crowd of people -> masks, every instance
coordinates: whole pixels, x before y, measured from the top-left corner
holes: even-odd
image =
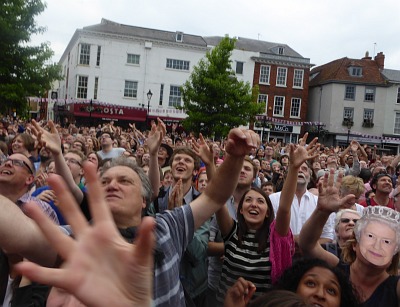
[[[174,124],[169,132],[162,120],[152,121],[150,130],[140,131],[133,123],[126,129],[110,122],[90,127],[71,125],[64,127],[52,122],[3,119],[0,124],[0,306],[226,306],[400,306],[399,258],[400,242],[400,155],[379,155],[376,147],[363,145],[354,140],[345,148],[324,146],[304,133],[298,144],[283,144],[274,140],[261,142],[258,134],[251,130],[233,128],[226,139],[216,141],[201,135],[178,133]]]

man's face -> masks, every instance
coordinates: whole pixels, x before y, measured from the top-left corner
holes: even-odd
[[[12,187],[13,189],[18,188],[22,188],[29,185],[33,182],[34,178],[31,171],[33,166],[29,160],[25,155],[21,154],[14,154],[9,156],[8,160],[15,160],[15,162],[11,161],[7,161],[0,165],[0,186],[9,188]]]
[[[66,138],[66,142],[72,145],[74,140],[76,139],[71,135],[68,135]]]
[[[171,167],[171,171],[174,179],[177,180],[182,179],[184,183],[187,180],[191,180],[193,175],[195,175],[194,163],[194,159],[190,156],[182,153],[183,154],[176,154],[173,159]]]
[[[80,156],[76,154],[69,152],[64,155],[64,158],[69,168],[74,179],[75,181],[83,175],[82,163],[82,160]]]
[[[358,248],[364,259],[377,266],[384,267],[391,263],[393,255],[395,254],[396,244],[396,234],[394,230],[386,224],[376,221],[370,221],[361,233],[360,241],[358,245]]]
[[[106,201],[109,206],[115,221],[118,227],[122,227],[135,226],[140,224],[142,210],[147,206],[144,198],[142,195],[142,183],[137,173],[129,167],[123,166],[116,166],[107,170],[101,177],[101,183],[103,187]]]
[[[273,189],[272,185],[265,185],[267,186],[263,186],[262,189],[268,196],[274,193],[273,190]]]
[[[352,237],[353,231],[355,225],[355,221],[361,218],[360,217],[360,216],[354,213],[350,212],[344,212],[341,216],[341,218],[337,227],[337,232],[336,230],[337,237],[341,240],[346,241]]]
[[[309,183],[310,179],[310,171],[308,165],[305,163],[303,163],[300,168],[298,174],[297,184],[306,185]]]
[[[337,159],[335,155],[329,155],[327,158],[326,164],[328,165],[331,164],[337,164]]]
[[[393,186],[392,185],[392,181],[390,177],[386,176],[379,177],[375,185],[376,193],[381,192],[381,193],[390,194],[392,191]]]
[[[240,174],[238,182],[238,186],[245,187],[250,187],[254,179],[253,165],[248,161],[244,161]]]
[[[105,133],[101,135],[101,145],[104,146],[112,146],[113,143],[113,139],[112,141],[110,134],[106,133]]]
[[[273,151],[272,147],[268,146],[265,148],[265,156],[271,157],[273,155]]]

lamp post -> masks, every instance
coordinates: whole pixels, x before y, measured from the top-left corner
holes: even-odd
[[[352,125],[352,122],[350,117],[348,117],[347,120],[347,126],[348,130],[347,139],[347,145],[349,145],[350,137],[350,133]]]
[[[147,97],[148,101],[147,108],[146,120],[146,124],[148,124],[149,112],[150,102],[153,94],[149,88],[148,94],[147,92]]]

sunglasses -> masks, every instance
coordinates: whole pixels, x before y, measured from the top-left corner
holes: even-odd
[[[8,158],[1,162],[1,166],[5,165],[7,162],[11,161],[12,165],[14,166],[25,167],[33,176],[33,170],[31,168],[25,161],[17,159],[12,159]]]
[[[353,219],[345,218],[341,218],[340,221],[341,223],[345,223],[346,224],[350,222],[351,221],[353,221],[354,224],[358,222],[357,221],[360,219]]]

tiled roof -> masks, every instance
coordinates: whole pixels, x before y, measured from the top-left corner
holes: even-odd
[[[235,49],[271,54],[277,55],[277,47],[284,47],[284,56],[296,57],[303,58],[302,56],[286,44],[282,44],[245,38],[238,37],[236,42]],[[210,36],[208,37],[203,37],[209,46],[215,46],[221,41],[223,37],[219,36]]]
[[[383,69],[382,72],[383,76],[389,81],[396,82],[400,82],[400,70]]]
[[[84,27],[83,30],[104,33],[136,37],[144,38],[168,42],[176,42],[176,32],[173,32],[160,30],[145,28],[127,25],[120,24],[103,18],[100,24]],[[199,36],[183,33],[183,37],[182,44],[193,45],[203,47],[208,46],[201,36]]]
[[[310,87],[328,83],[346,83],[344,82],[359,84],[365,84],[386,85],[386,79],[383,77],[375,60],[369,58],[359,59],[352,59],[345,57],[314,68],[310,72],[310,81],[309,85]],[[349,67],[362,67],[362,76],[351,76],[348,71]]]

